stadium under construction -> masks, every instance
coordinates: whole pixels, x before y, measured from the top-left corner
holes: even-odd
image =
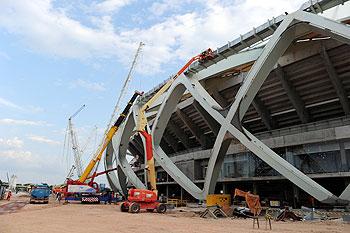
[[[188,200],[204,200],[207,194],[216,193],[233,194],[233,190],[237,188],[259,194],[262,200],[285,202],[296,208],[314,201],[317,206],[328,204],[336,205],[350,202],[350,26],[350,18],[338,17],[333,14],[333,19],[326,18],[322,12],[337,8],[341,9],[345,1],[308,1],[298,11],[281,15],[272,19],[214,51],[212,59],[193,63],[186,72],[173,82],[169,89],[147,108],[146,115],[152,137],[157,179],[158,193],[165,196]],[[124,124],[108,146],[105,158],[105,168],[109,169],[118,166],[117,170],[108,173],[107,178],[112,188],[126,194],[128,186],[139,188],[145,188],[147,170],[143,138],[132,133],[135,129],[138,109],[162,88],[162,84],[139,98],[129,114]],[[131,163],[126,158],[129,153],[134,157]]]

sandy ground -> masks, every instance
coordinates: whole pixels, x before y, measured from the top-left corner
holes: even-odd
[[[192,213],[187,213],[175,211],[170,211],[166,214],[148,213],[131,214],[120,212],[118,205],[89,205],[73,204],[63,205],[52,201],[47,205],[36,204],[34,205],[27,205],[15,213],[6,214],[0,215],[0,233],[60,233],[64,232],[85,233],[91,233],[102,232],[106,233],[125,232],[141,232],[145,233],[166,232],[183,233],[198,232],[202,233],[223,232],[232,232],[247,233],[270,232],[265,230],[265,224],[264,219],[260,221],[261,229],[252,229],[252,220],[234,219],[229,218],[216,220],[212,219],[203,219]],[[339,221],[311,222],[272,222],[273,232],[304,232],[323,233],[330,232],[334,233],[343,232],[350,232],[350,224],[343,223]],[[2,201],[0,205],[6,203]]]

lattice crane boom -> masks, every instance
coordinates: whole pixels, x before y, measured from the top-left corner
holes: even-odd
[[[102,155],[108,144],[118,129],[120,125],[124,120],[126,116],[126,114],[129,110],[131,108],[132,104],[141,93],[135,92],[133,96],[122,113],[116,121],[114,119],[116,115],[119,110],[119,107],[122,101],[125,94],[126,94],[128,85],[130,82],[137,63],[138,58],[142,50],[142,48],[145,44],[142,42],[140,42],[134,57],[130,68],[128,74],[125,79],[119,96],[116,103],[115,107],[103,136],[102,142],[100,144],[93,158],[83,172],[79,179],[80,182],[86,182],[86,180],[92,177],[96,174]]]
[[[71,116],[69,117],[68,122],[69,131],[72,143],[72,149],[74,154],[75,168],[76,168],[78,177],[79,177],[82,175],[83,169],[82,171],[81,153],[78,142],[76,134],[74,130],[74,127],[72,122],[72,118],[73,118],[80,112],[84,109],[86,105],[84,104]]]

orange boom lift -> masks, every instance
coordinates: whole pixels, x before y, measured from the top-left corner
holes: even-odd
[[[204,62],[213,58],[214,56],[212,50],[209,48],[200,54],[191,58],[182,68],[151,97],[139,110],[137,126],[136,125],[137,131],[145,140],[145,147],[147,175],[149,185],[148,190],[140,189],[130,189],[128,195],[128,201],[123,202],[121,206],[121,211],[124,212],[138,213],[141,209],[145,209],[149,211],[157,210],[157,212],[162,213],[166,211],[166,205],[158,202],[157,199],[158,194],[156,184],[156,176],[153,153],[152,142],[152,137],[147,127],[148,122],[145,113],[148,108],[165,92],[166,92],[175,80],[195,61]]]

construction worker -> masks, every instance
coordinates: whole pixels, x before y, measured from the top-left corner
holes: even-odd
[[[111,204],[112,202],[113,193],[114,192],[110,191],[108,193],[108,203]]]
[[[57,192],[56,196],[56,200],[60,203],[61,199],[61,192]]]
[[[9,190],[7,195],[7,199],[5,200],[10,201],[12,194],[11,190]]]

